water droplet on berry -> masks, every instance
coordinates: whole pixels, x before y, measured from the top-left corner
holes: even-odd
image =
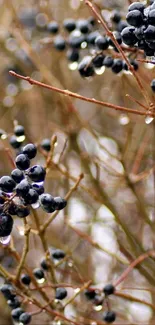
[[[145,119],[145,123],[148,124],[149,124],[155,119],[153,117],[147,116]]]
[[[121,114],[120,118],[119,116],[119,121],[121,125],[127,125],[130,121],[129,117],[127,115]]]
[[[102,68],[97,68],[95,69],[95,73],[98,75],[102,75],[105,71],[105,66],[100,67]]]
[[[5,133],[3,134],[2,134],[0,138],[3,140],[5,140],[7,138],[7,134]]]
[[[95,306],[92,308],[96,311],[101,311],[103,307],[102,305],[97,305],[99,306]]]
[[[8,245],[10,241],[11,237],[10,235],[5,237],[0,237],[0,243],[4,245]]]
[[[81,49],[85,49],[87,46],[87,42],[82,42],[81,45]]]
[[[78,63],[76,62],[71,62],[73,63],[69,63],[68,66],[71,71],[73,71],[77,69],[78,65]]]
[[[19,142],[23,142],[25,139],[25,135],[23,135],[18,137],[17,138],[18,143]]]
[[[73,267],[73,262],[71,261],[69,261],[68,264],[69,267]]]
[[[45,278],[40,278],[42,279],[36,279],[39,284],[43,284],[45,282]]]

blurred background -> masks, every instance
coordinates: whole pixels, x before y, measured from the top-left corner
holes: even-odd
[[[76,66],[70,64],[67,59],[65,51],[58,51],[53,47],[54,36],[48,33],[46,27],[50,21],[56,20],[60,27],[59,33],[66,39],[68,35],[62,27],[65,18],[88,18],[93,15],[83,1],[77,0],[13,0],[0,0],[0,103],[0,126],[8,135],[13,134],[14,120],[25,127],[26,141],[38,144],[45,138],[50,138],[54,135],[58,136],[52,159],[54,163],[47,176],[46,183],[46,191],[55,196],[64,196],[75,183],[80,173],[84,172],[84,178],[69,200],[66,208],[57,217],[47,229],[46,236],[49,247],[55,247],[63,249],[70,257],[60,268],[56,273],[58,281],[80,286],[81,280],[86,281],[91,279],[94,287],[102,289],[105,284],[114,281],[126,267],[128,263],[147,250],[154,249],[155,195],[154,185],[155,151],[154,122],[146,125],[145,117],[132,114],[127,114],[108,108],[76,99],[69,98],[54,92],[31,85],[24,81],[9,75],[9,69],[21,74],[60,88],[69,90],[85,96],[122,106],[137,109],[141,108],[127,94],[144,104],[142,97],[134,77],[128,73],[113,74],[111,70],[100,71],[92,78],[81,78]],[[139,269],[135,269],[118,288],[118,296],[111,299],[111,303],[118,316],[116,324],[153,324],[154,318],[154,273],[155,261],[150,258]],[[87,303],[84,296],[80,295],[70,304],[65,309],[65,316],[70,317],[84,317],[98,321],[102,319],[102,313]],[[9,137],[0,140],[0,176],[10,174],[12,167],[6,147],[14,158],[16,154],[9,144]],[[124,18],[129,2],[128,1],[95,0],[103,15],[110,18],[114,10],[118,10]],[[40,240],[36,235],[30,234],[31,248],[27,257],[26,263],[32,269],[38,266],[44,254]],[[153,65],[141,63],[138,72],[148,93],[154,100],[150,87],[150,83],[154,75]],[[0,259],[3,266],[12,273],[16,269],[16,262],[7,249],[1,246],[0,251]],[[17,250],[21,255],[23,244],[23,230],[21,220],[17,219],[15,224],[13,235],[14,244]],[[10,311],[2,297],[0,295],[0,324],[11,324]],[[54,324],[47,315],[43,314],[33,317],[32,324]],[[38,210],[40,224],[47,219],[47,214]],[[42,155],[38,154],[36,161],[44,166],[45,160]],[[32,229],[36,227],[32,216],[28,219]],[[96,23],[95,30],[103,31],[101,25]],[[81,52],[81,58],[89,52],[87,48]],[[68,289],[69,296],[73,296],[74,290]],[[95,321],[91,324],[96,325]]]

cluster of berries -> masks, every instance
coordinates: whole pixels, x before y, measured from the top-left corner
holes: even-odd
[[[152,4],[147,7],[145,7],[144,3],[140,2],[135,2],[130,5],[128,9],[128,12],[126,18],[127,22],[130,26],[127,27],[123,29],[121,34],[122,36],[123,42],[129,46],[135,47],[139,49],[144,50],[144,53],[148,56],[154,56],[155,52],[155,3],[153,0]]]
[[[23,324],[29,324],[31,321],[32,316],[29,312],[25,312],[23,308],[21,307],[22,303],[19,299],[18,297],[18,293],[16,293],[16,288],[9,283],[10,284],[3,284],[0,289],[1,292],[7,301],[8,306],[12,309],[11,314],[13,321]],[[41,267],[33,270],[33,274],[35,278],[38,283],[44,283],[42,282],[46,277],[45,272],[47,272],[49,268],[48,263],[45,258],[43,259],[40,264]],[[64,258],[65,257],[65,253],[63,250],[59,249],[52,249],[51,252],[51,258],[54,260],[58,261]],[[66,289],[62,287],[58,287],[55,291],[55,295],[54,299],[58,300],[62,300],[66,298],[67,296],[67,291]],[[30,275],[28,274],[22,274],[20,280],[22,284],[29,287],[31,283],[32,280]]]
[[[44,182],[46,174],[46,169],[38,164],[30,166],[31,160],[36,157],[37,152],[37,148],[34,144],[30,143],[22,147],[21,146],[20,138],[25,139],[23,126],[17,125],[14,131],[15,135],[10,137],[10,144],[16,149],[20,147],[20,154],[18,152],[14,162],[16,166],[12,171],[10,176],[2,176],[0,179],[0,237],[5,237],[9,236],[12,230],[13,224],[13,220],[12,216],[17,216],[21,218],[27,217],[30,213],[30,208],[37,208],[41,206],[43,210],[49,213],[59,210],[63,209],[67,204],[66,200],[60,197],[54,197],[48,193],[44,193]],[[47,151],[51,150],[50,149],[50,140],[45,138],[42,142],[42,148]]]
[[[103,291],[104,297],[95,290],[90,288],[85,290],[84,294],[88,300],[92,301],[95,306],[102,305],[104,302],[105,299],[107,301],[109,296],[115,293],[115,287],[111,284],[107,284],[103,289]],[[108,310],[104,312],[103,317],[103,321],[108,322],[106,323],[111,323],[115,321],[116,319],[116,313],[109,308],[109,304],[105,304],[108,306]]]

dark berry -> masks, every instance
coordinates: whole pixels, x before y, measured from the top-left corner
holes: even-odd
[[[44,186],[41,184],[33,183],[31,184],[33,189],[39,194],[37,195],[40,195],[44,193]]]
[[[122,39],[121,34],[117,31],[116,30],[113,34],[113,35],[115,38],[118,44],[121,44],[122,43]],[[110,37],[108,39],[109,45],[115,47],[115,45]]]
[[[41,143],[41,147],[46,151],[49,152],[51,148],[51,140],[49,139],[43,139]]]
[[[31,314],[27,312],[25,312],[21,314],[19,318],[19,322],[23,324],[29,324],[31,321]]]
[[[9,196],[4,192],[0,190],[0,204],[2,204],[3,205],[6,200]]]
[[[103,61],[103,65],[108,68],[112,67],[113,63],[113,58],[109,56],[106,56]]]
[[[45,194],[40,195],[39,199],[42,207],[47,213],[51,213],[55,211],[55,206],[56,204],[53,196],[47,193],[43,193]]]
[[[123,61],[120,59],[114,59],[112,67],[112,71],[116,74],[117,74],[122,71],[123,67]]]
[[[63,51],[66,47],[66,43],[64,38],[62,36],[58,35],[54,40],[53,44],[56,50],[57,49],[59,51]]]
[[[95,72],[94,69],[92,62],[92,60],[91,56],[85,56],[81,61],[78,66],[78,70],[81,76],[84,77],[88,77],[93,76]]]
[[[144,38],[144,30],[147,28],[143,25],[140,27],[135,29],[135,36],[136,36],[138,40],[140,40]]]
[[[76,36],[75,38],[75,36],[71,34],[68,40],[68,45],[72,48],[77,49],[81,48],[81,44],[86,40],[84,35]]]
[[[95,40],[95,45],[96,45],[98,49],[102,50],[106,50],[109,46],[109,43],[107,37],[103,36],[99,35],[101,36],[98,36]]]
[[[84,292],[85,295],[88,300],[93,300],[96,296],[96,291],[93,289],[86,289]]]
[[[121,15],[120,15],[119,11],[114,11],[111,18],[114,23],[118,24],[119,23],[121,19]]]
[[[147,43],[150,49],[155,50],[155,43],[154,42],[151,42]]]
[[[82,32],[80,33],[86,34],[90,31],[91,27],[90,29],[90,25],[88,21],[88,20],[83,19],[79,19],[77,22],[76,27],[77,25],[77,28]]]
[[[24,173],[19,169],[14,169],[13,171],[12,169],[11,176],[12,178],[16,183],[20,183],[24,178]]]
[[[22,274],[21,277],[21,282],[25,285],[29,285],[31,282],[31,277],[27,274]]]
[[[4,213],[3,212],[0,216],[0,237],[5,237],[10,235],[13,227],[13,220],[11,216],[11,215]]]
[[[111,323],[115,321],[116,317],[116,316],[115,312],[111,311],[107,311],[105,312],[104,312],[103,316],[103,320],[108,323]]]
[[[46,259],[43,259],[40,264],[42,269],[46,271],[49,269],[48,263],[47,263]]]
[[[95,41],[98,36],[101,36],[98,31],[94,31],[90,33],[87,35],[87,40],[88,44],[93,45],[95,44]]]
[[[63,250],[59,249],[55,249],[51,254],[53,258],[59,260],[59,259],[63,259],[65,256],[65,252]]]
[[[28,174],[29,178],[34,182],[40,182],[44,181],[46,175],[46,171],[44,167],[43,169],[43,167],[39,165],[35,165],[33,166],[29,169]]]
[[[24,206],[25,205],[17,205],[16,208],[16,214],[19,218],[23,218],[27,217],[30,213],[30,212],[29,208]]]
[[[14,135],[12,135],[9,140],[10,145],[15,149],[16,149],[20,148],[21,144],[22,143],[18,141],[16,136]]]
[[[28,193],[30,189],[30,185],[26,179],[23,179],[16,187],[16,192],[18,196],[20,196],[25,197]]]
[[[143,11],[145,7],[143,3],[139,2],[134,2],[128,7],[128,11],[138,10],[142,12],[143,12]]]
[[[38,268],[37,268],[33,270],[33,273],[37,280],[38,279],[39,280],[44,278],[44,273],[42,269]]]
[[[57,22],[56,21],[52,21],[48,23],[47,28],[48,32],[53,33],[51,34],[56,34],[59,30],[59,26]]]
[[[137,41],[137,39],[134,33],[135,29],[134,27],[127,27],[123,29],[121,33],[122,38],[124,43],[130,46],[133,46]]]
[[[9,193],[13,192],[13,191],[15,187],[15,183],[13,179],[9,176],[2,176],[0,179],[0,189],[5,192]]]
[[[19,168],[21,170],[25,170],[29,168],[30,166],[30,161],[27,155],[23,154],[20,154],[16,157],[15,162],[15,163],[18,169]]]
[[[67,294],[67,290],[64,288],[56,288],[55,297],[55,298],[59,300],[64,300],[62,299],[66,298]]]
[[[139,67],[138,62],[135,60],[130,60],[130,62],[133,67],[135,71],[137,71]]]
[[[94,17],[92,16],[88,18],[88,21],[93,27],[96,23],[96,21]]]
[[[155,26],[150,25],[149,24],[147,28],[144,32],[145,40],[148,41],[154,41],[155,39]]]
[[[26,204],[30,205],[28,204],[32,204],[36,203],[39,197],[39,196],[36,190],[32,188],[30,188],[28,193],[24,196],[24,202],[26,206]]]
[[[126,17],[128,24],[133,26],[138,27],[142,25],[143,21],[143,17],[142,13],[138,10],[134,10],[129,12],[128,13]]]
[[[54,197],[55,206],[55,210],[61,210],[65,208],[67,204],[67,201],[64,199],[60,197]]]
[[[151,25],[155,25],[155,9],[151,10],[150,10],[148,14],[148,23]]]
[[[35,145],[30,143],[28,144],[25,146],[24,146],[22,150],[23,154],[27,155],[29,159],[31,159],[35,157],[37,153],[37,149]]]
[[[1,286],[0,290],[4,297],[8,300],[8,299],[10,300],[14,299],[16,295],[15,296],[14,290],[12,286],[13,285],[5,284]]]
[[[3,135],[6,139],[7,135],[6,132],[2,129],[0,129],[0,138],[3,139]]]
[[[21,304],[18,298],[16,297],[15,297],[12,299],[7,301],[7,305],[8,304],[10,308],[14,309],[20,307]]]
[[[155,91],[155,80],[154,78],[151,82],[151,87],[154,93]]]
[[[18,307],[18,308],[13,309],[11,313],[11,315],[14,321],[19,321],[19,316],[20,318],[21,314],[25,313],[24,312],[22,308]]]
[[[107,284],[103,289],[104,294],[107,296],[112,295],[110,294],[114,294],[115,290],[115,287],[111,284]]]
[[[120,32],[122,32],[124,28],[128,27],[128,25],[126,21],[122,20],[118,23],[117,27],[117,31]]]
[[[103,66],[104,55],[100,54],[99,54],[95,56],[92,61],[95,68],[99,68]]]
[[[72,32],[76,27],[76,23],[74,19],[70,18],[72,19],[65,19],[63,22],[63,26],[68,32]]]
[[[21,125],[17,125],[16,127],[15,125],[14,132],[17,137],[23,136],[25,133],[24,127]]]
[[[7,208],[7,213],[13,216],[14,215],[16,215],[16,205],[13,201],[11,202],[10,202],[8,207]]]
[[[154,56],[154,52],[155,52],[153,48],[152,50],[149,46],[145,48],[144,47],[144,51],[146,55],[147,56]]]
[[[72,62],[77,62],[79,59],[79,51],[75,49],[69,49],[67,52],[67,59]]]

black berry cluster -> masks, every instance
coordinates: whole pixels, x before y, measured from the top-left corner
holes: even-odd
[[[6,175],[0,178],[0,237],[5,237],[10,235],[13,227],[13,216],[16,216],[20,218],[26,218],[30,213],[30,208],[32,207],[36,208],[41,206],[43,210],[49,213],[59,210],[64,209],[67,203],[66,200],[60,197],[54,197],[48,193],[44,193],[44,182],[46,174],[46,169],[40,165],[36,164],[31,166],[31,160],[36,157],[37,152],[37,148],[33,143],[29,143],[20,148],[20,153],[18,153],[14,161],[16,168],[12,170],[10,176]],[[18,138],[24,136],[24,129],[22,125],[17,125],[14,130],[16,138],[14,142],[14,148],[17,149]],[[42,148],[46,151],[50,151],[50,143],[48,139],[44,139],[41,144]],[[4,132],[2,129],[1,132],[4,136]]]

